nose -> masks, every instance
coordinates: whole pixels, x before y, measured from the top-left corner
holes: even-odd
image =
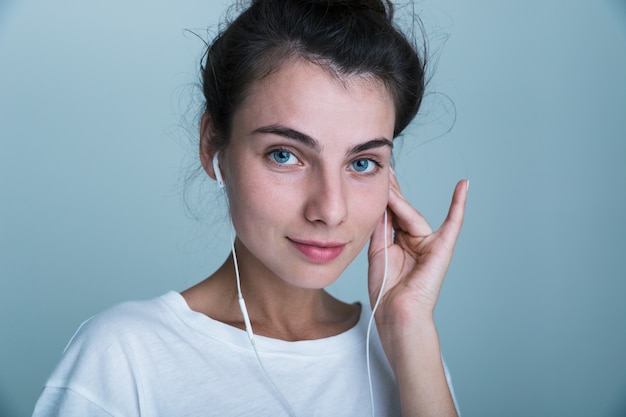
[[[337,226],[346,220],[348,213],[347,197],[344,182],[340,173],[332,174],[329,172],[323,172],[318,175],[313,177],[308,185],[308,196],[305,209],[305,216],[308,221],[318,223],[322,223],[328,226]]]

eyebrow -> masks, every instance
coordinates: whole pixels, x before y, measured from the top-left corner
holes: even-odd
[[[321,152],[322,148],[318,141],[303,133],[287,127],[280,125],[273,124],[255,129],[252,133],[274,134],[301,143],[319,153]],[[345,154],[348,156],[371,149],[387,146],[393,149],[393,142],[386,138],[382,137],[373,139],[357,145],[349,149]]]
[[[255,129],[252,133],[257,133],[272,134],[276,135],[299,142],[317,152],[321,152],[321,148],[320,144],[316,140],[309,136],[305,134],[284,126],[274,124],[274,125],[265,126]]]
[[[391,140],[384,138],[376,138],[378,139],[373,139],[361,144],[357,145],[349,150],[346,155],[350,155],[362,152],[367,150],[381,147],[388,146],[393,150],[393,143]]]

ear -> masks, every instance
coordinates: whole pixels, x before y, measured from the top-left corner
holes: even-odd
[[[199,154],[201,163],[205,171],[215,181],[216,177],[213,167],[212,160],[213,156],[219,149],[217,145],[219,143],[218,136],[213,126],[211,117],[205,112],[202,116],[200,126],[200,137]]]

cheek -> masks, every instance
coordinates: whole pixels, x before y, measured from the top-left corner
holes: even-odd
[[[358,219],[359,226],[371,234],[382,217],[387,206],[389,194],[388,185],[383,186],[379,189],[369,190],[365,193],[361,193],[358,198],[359,203],[355,204],[353,210],[353,217]]]
[[[297,202],[299,197],[296,191],[274,182],[264,180],[262,177],[252,175],[239,178],[235,178],[231,186],[227,185],[231,212],[234,222],[239,225],[246,225],[252,228],[258,228],[279,222],[297,209]]]

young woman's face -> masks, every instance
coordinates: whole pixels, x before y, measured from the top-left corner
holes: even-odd
[[[221,157],[222,170],[226,184],[233,223],[239,240],[243,247],[237,254],[241,263],[246,262],[289,284],[305,288],[322,288],[335,281],[368,241],[376,225],[381,219],[388,201],[389,175],[395,115],[393,102],[380,81],[359,77],[339,80],[317,65],[301,61],[289,61],[276,72],[256,85],[234,115],[230,143]]]

